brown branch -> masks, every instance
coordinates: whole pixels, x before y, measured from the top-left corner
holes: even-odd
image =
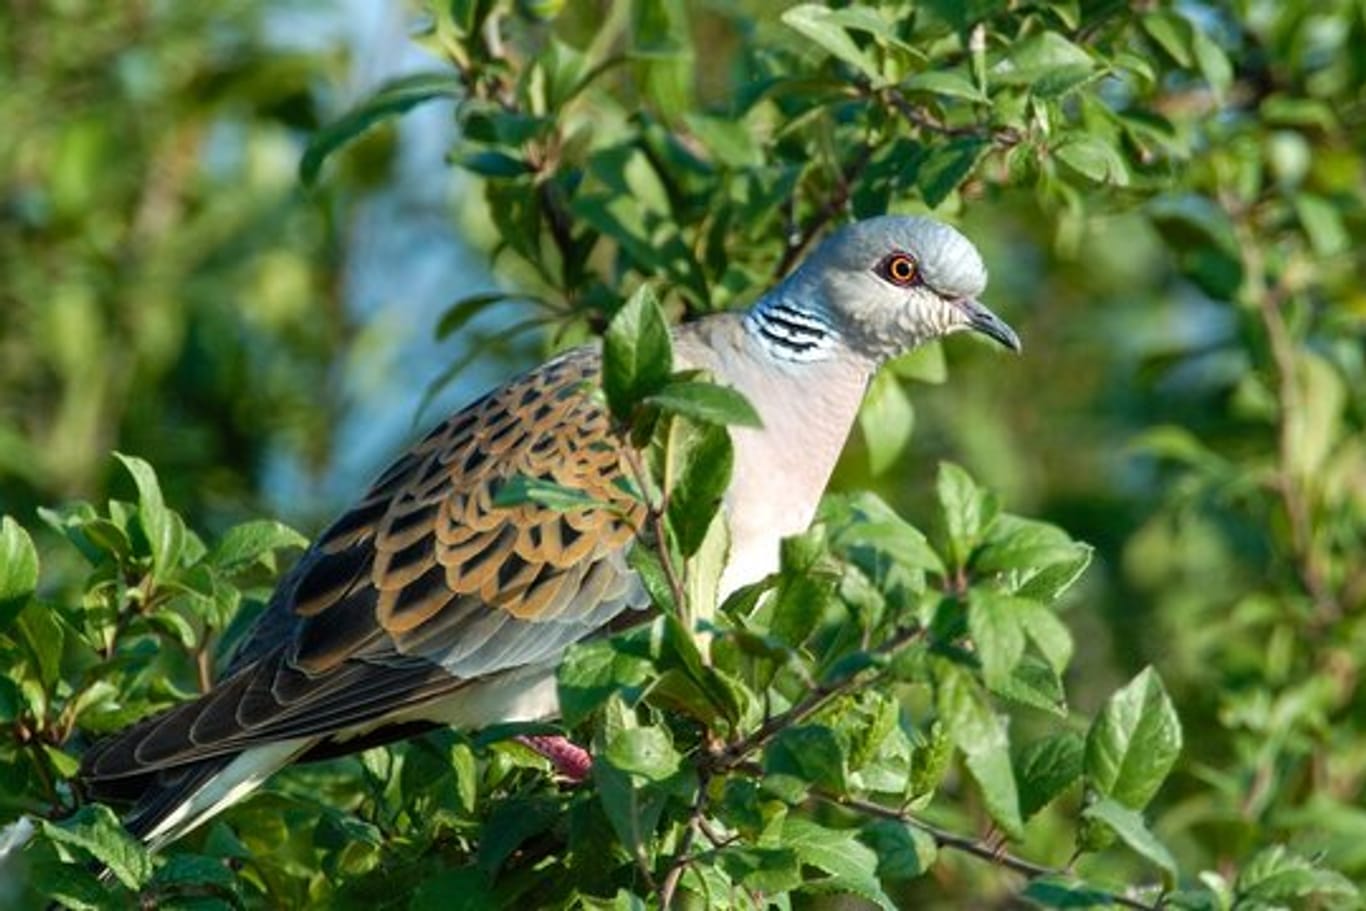
[[[999,846],[943,829],[922,820],[905,811],[853,797],[841,797],[813,788],[812,795],[823,801],[849,809],[862,814],[900,822],[913,827],[929,835],[939,848],[958,851],[1020,874],[1030,880],[1051,876],[1069,878],[1068,870],[1036,863],[1006,852]],[[1165,906],[1162,898],[1150,904],[1114,892],[1104,892],[1106,898],[1113,903],[1139,911],[1158,911]]]

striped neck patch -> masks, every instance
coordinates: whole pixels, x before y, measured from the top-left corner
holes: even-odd
[[[830,356],[838,337],[836,331],[824,315],[817,311],[795,306],[783,300],[770,297],[760,302],[745,316],[745,327],[771,354],[780,359],[803,362],[823,360]]]

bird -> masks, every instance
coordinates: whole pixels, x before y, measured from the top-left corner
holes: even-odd
[[[618,432],[600,394],[601,347],[590,343],[564,352],[457,410],[393,462],[350,509],[325,528],[281,581],[219,680],[207,692],[94,744],[83,757],[79,781],[94,799],[133,803],[123,824],[154,849],[185,834],[243,797],[287,764],[345,754],[447,725],[466,730],[557,716],[556,668],[570,644],[651,618],[648,592],[628,561],[644,506],[623,485],[632,444]],[[759,427],[733,426],[733,474],[721,504],[731,544],[718,587],[721,598],[778,570],[780,540],[808,528],[879,365],[930,340],[972,330],[1018,353],[1018,335],[980,301],[988,275],[976,246],[954,227],[925,216],[881,215],[835,228],[790,273],[743,311],[709,315],[673,328],[674,368],[700,370],[749,399],[760,419]],[[532,503],[499,505],[498,490],[519,474],[587,493],[599,505],[563,511]],[[554,745],[534,744],[553,757]]]

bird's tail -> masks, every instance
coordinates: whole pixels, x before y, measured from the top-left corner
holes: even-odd
[[[255,789],[274,772],[291,761],[312,744],[311,738],[245,748],[241,752],[219,755],[171,766],[121,775],[99,775],[98,764],[87,759],[83,777],[87,796],[102,801],[134,804],[123,818],[125,828],[154,850],[182,836]]]

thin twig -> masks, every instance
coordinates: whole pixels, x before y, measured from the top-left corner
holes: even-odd
[[[670,907],[679,883],[683,874],[692,861],[690,853],[702,824],[706,806],[709,777],[705,769],[699,772],[698,789],[686,828],[673,861],[659,889],[660,910],[667,911]]]
[[[893,106],[909,124],[919,129],[954,138],[969,137],[997,140],[998,134],[979,126],[950,126],[933,117],[923,109],[915,105],[900,91],[890,87],[878,93],[885,101]],[[1002,130],[1001,137],[1006,134]],[[1011,131],[1012,136],[1018,135]]]
[[[950,849],[973,856],[1022,875],[1031,880],[1048,876],[1068,877],[1068,871],[1033,862],[1004,851],[1000,847],[987,844],[980,840],[942,829],[901,810],[854,797],[840,797],[814,788],[812,794],[822,801],[874,817],[901,822],[928,834],[940,849]],[[1106,897],[1115,904],[1140,911],[1158,911],[1165,906],[1161,898],[1150,904],[1117,893],[1105,892]]]

